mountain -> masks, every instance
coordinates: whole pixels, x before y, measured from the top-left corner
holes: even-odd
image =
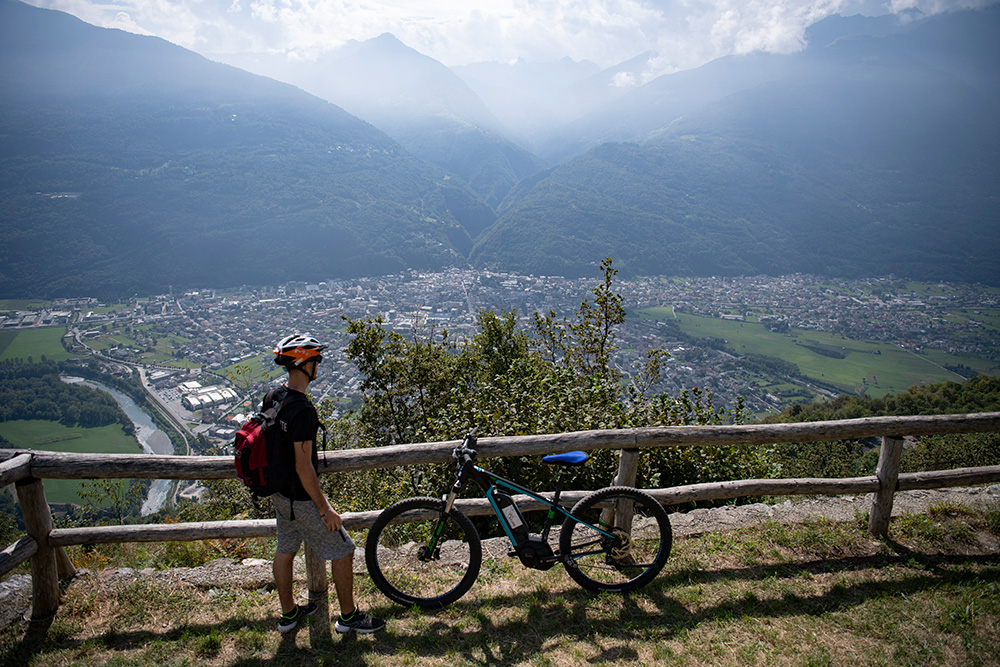
[[[816,65],[816,60],[807,56],[843,40],[877,37],[899,52],[918,52],[922,61],[961,77],[977,72],[995,77],[1000,75],[1000,68],[989,66],[996,61],[988,52],[993,40],[983,33],[991,23],[976,26],[976,20],[965,18],[970,12],[934,17],[930,23],[937,26],[929,34],[921,28],[925,23],[917,11],[874,17],[832,15],[807,28],[806,39],[810,49],[803,53],[787,55],[759,52],[718,58],[698,68],[661,76],[641,86],[631,88],[623,87],[620,95],[609,95],[605,103],[569,119],[535,147],[535,152],[550,163],[558,164],[607,142],[643,141],[670,123],[709,104],[768,82],[799,76],[808,76],[805,69]],[[615,78],[624,75],[630,82],[640,78],[653,54],[643,55],[591,77],[585,84],[596,90],[609,90]],[[979,53],[969,54],[969,48],[978,49]]]
[[[495,208],[518,181],[545,166],[541,160],[508,139],[504,127],[466,83],[446,66],[406,46],[392,35],[387,33],[363,42],[354,42],[320,57],[315,61],[280,62],[280,56],[269,59],[220,56],[226,62],[291,83],[364,119],[385,132],[417,157],[460,177]]]
[[[800,271],[833,275],[896,274],[927,279],[955,279],[1000,284],[1000,108],[998,92],[1000,11],[992,10],[941,15],[915,21],[888,35],[855,34],[838,37],[793,56],[738,57],[720,60],[696,71],[657,80],[628,97],[664,90],[661,115],[634,113],[643,140],[631,143],[606,143],[520,184],[508,198],[496,224],[478,240],[471,258],[475,265],[532,273],[587,275],[604,256],[612,256],[625,274],[727,275]],[[681,99],[712,88],[717,91],[695,101]]]
[[[553,164],[561,163],[604,143],[643,140],[665,125],[706,105],[738,92],[789,74],[798,68],[798,61],[792,56],[762,53],[723,57],[698,68],[659,77],[646,84],[623,93],[553,132],[537,149],[538,154]],[[611,77],[603,74],[603,89],[611,89]],[[632,69],[637,69],[649,59],[642,58]],[[620,71],[614,67],[611,72]]]
[[[414,157],[379,130],[335,106],[291,86],[219,64],[161,40],[93,27],[65,14],[0,0],[0,235],[0,295],[133,294],[175,287],[263,284],[393,272],[408,267],[434,269],[463,264],[473,238],[493,222],[495,215],[466,185]]]
[[[388,36],[346,46],[317,70],[346,99],[347,111],[302,89],[209,60],[161,40],[92,27],[64,14],[0,0],[0,296],[127,295],[194,286],[266,284],[467,265],[540,274],[592,275],[599,260],[610,255],[624,274],[725,275],[803,271],[838,276],[896,274],[913,278],[970,280],[1000,285],[1000,42],[1000,9],[879,20],[836,16],[809,29],[809,48],[798,54],[734,56],[660,78],[619,95],[610,85],[640,81],[648,53],[601,73],[586,63],[560,62],[535,69],[536,81],[562,82],[565,99],[578,94],[580,115],[546,151],[558,166],[542,169],[538,159],[499,136],[505,127],[459,77]],[[529,81],[529,69],[470,69],[489,81]],[[353,109],[379,122],[380,129],[348,112]]]

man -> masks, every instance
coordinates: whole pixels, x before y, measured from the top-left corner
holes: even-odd
[[[385,622],[360,611],[355,605],[353,586],[353,563],[355,544],[342,525],[342,518],[331,506],[320,486],[318,478],[318,456],[315,444],[319,421],[315,408],[306,395],[309,384],[315,380],[322,351],[328,347],[308,334],[295,334],[282,339],[275,347],[275,363],[287,368],[287,383],[265,396],[265,410],[272,403],[285,400],[278,417],[281,434],[282,453],[294,457],[295,472],[290,490],[271,496],[276,511],[278,543],[273,564],[273,572],[282,612],[278,625],[279,631],[283,633],[293,630],[303,618],[315,612],[318,606],[312,600],[305,605],[296,605],[293,593],[293,562],[303,539],[322,560],[331,560],[331,572],[340,608],[340,614],[335,626],[338,633],[351,632],[370,633],[383,629]]]

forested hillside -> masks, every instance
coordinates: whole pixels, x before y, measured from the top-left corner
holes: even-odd
[[[292,87],[216,63],[158,39],[93,27],[64,14],[1,0],[0,11],[0,163],[0,295],[132,294],[164,291],[171,286],[225,286],[389,273],[408,267],[438,269],[464,262],[474,234],[493,221],[493,213],[466,185],[417,160],[382,133],[338,108]]]
[[[811,272],[840,276],[896,274],[924,278],[1000,283],[1000,238],[995,231],[1000,209],[996,186],[1000,179],[1000,45],[994,37],[1000,26],[1000,9],[929,18],[907,35],[843,38],[776,63],[776,57],[715,63],[704,74],[735,89],[677,118],[675,97],[644,98],[647,125],[662,111],[662,126],[637,143],[606,143],[573,160],[522,182],[508,198],[497,224],[478,240],[471,257],[475,265],[531,273],[585,274],[599,256],[615,256],[624,274],[736,275]],[[692,90],[700,90],[695,73],[685,73]],[[748,83],[743,89],[729,79],[743,73]]]
[[[315,61],[299,61],[291,68],[283,55],[223,56],[225,62],[291,83],[341,107],[385,132],[417,157],[461,178],[494,210],[520,180],[542,168],[545,163],[505,136],[499,122],[478,96],[449,68],[403,44],[391,34],[384,34],[360,43],[353,42],[325,54]]]
[[[158,39],[90,26],[65,14],[0,0],[0,296],[132,296],[185,288],[277,284],[460,266],[533,274],[578,276],[590,273],[603,257],[614,256],[623,275],[776,275],[801,272],[838,276],[881,275],[1000,284],[1000,197],[1000,41],[1000,9],[945,13],[889,28],[825,22],[801,54],[724,59],[651,82],[594,115],[582,140],[629,139],[601,145],[560,166],[535,172],[543,163],[491,130],[448,115],[462,109],[486,123],[490,114],[458,79],[429,78],[418,99],[423,113],[399,134],[409,148],[440,167],[420,160],[380,130],[302,90],[211,61]],[[368,46],[378,54],[406,49],[381,37]],[[442,68],[421,55],[410,79]],[[409,79],[393,105],[403,104],[421,84]],[[442,97],[442,114],[432,111],[435,96]]]

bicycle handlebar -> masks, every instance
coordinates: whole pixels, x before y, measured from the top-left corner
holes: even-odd
[[[469,433],[464,436],[461,444],[453,450],[453,456],[458,462],[460,466],[466,459],[473,460],[478,452],[474,447],[476,443],[476,434],[477,428],[473,428]]]

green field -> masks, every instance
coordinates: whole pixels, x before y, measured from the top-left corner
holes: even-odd
[[[136,439],[126,434],[118,424],[95,428],[68,427],[56,422],[36,420],[15,420],[0,423],[0,434],[18,448],[75,453],[101,453],[136,454],[142,451]],[[76,480],[46,479],[44,483],[46,497],[49,502],[64,503],[80,503],[78,493],[81,482]]]
[[[867,395],[875,397],[904,392],[911,386],[946,381],[963,381],[960,377],[942,366],[963,364],[982,372],[995,372],[994,363],[975,357],[958,357],[939,350],[916,354],[883,342],[851,340],[838,335],[818,331],[794,329],[787,334],[773,333],[756,321],[731,321],[679,313],[676,319],[684,333],[695,338],[708,337],[725,340],[727,348],[738,354],[757,354],[778,358],[796,364],[805,377],[837,386],[845,392],[857,393],[867,386]],[[674,316],[671,308],[646,308],[640,313],[647,318],[666,319]]]
[[[190,340],[174,334],[164,334],[155,332],[150,324],[137,327],[117,327],[96,337],[91,337],[86,340],[86,345],[93,350],[98,352],[112,348],[121,347],[129,351],[128,361],[135,363],[175,366],[181,368],[196,368],[200,365],[177,356],[178,351]],[[154,340],[156,344],[149,344]]]
[[[0,311],[15,310],[39,310],[48,307],[51,302],[39,299],[0,299]]]
[[[269,382],[279,376],[284,374],[284,369],[274,364],[274,353],[263,353],[254,357],[248,358],[242,361],[222,368],[219,373],[227,378],[243,392],[253,383],[260,382]]]
[[[0,361],[17,358],[26,359],[30,357],[35,361],[40,361],[43,356],[47,359],[53,361],[62,361],[75,357],[63,348],[61,340],[66,333],[65,327],[40,328],[26,329],[18,331],[0,331]]]

